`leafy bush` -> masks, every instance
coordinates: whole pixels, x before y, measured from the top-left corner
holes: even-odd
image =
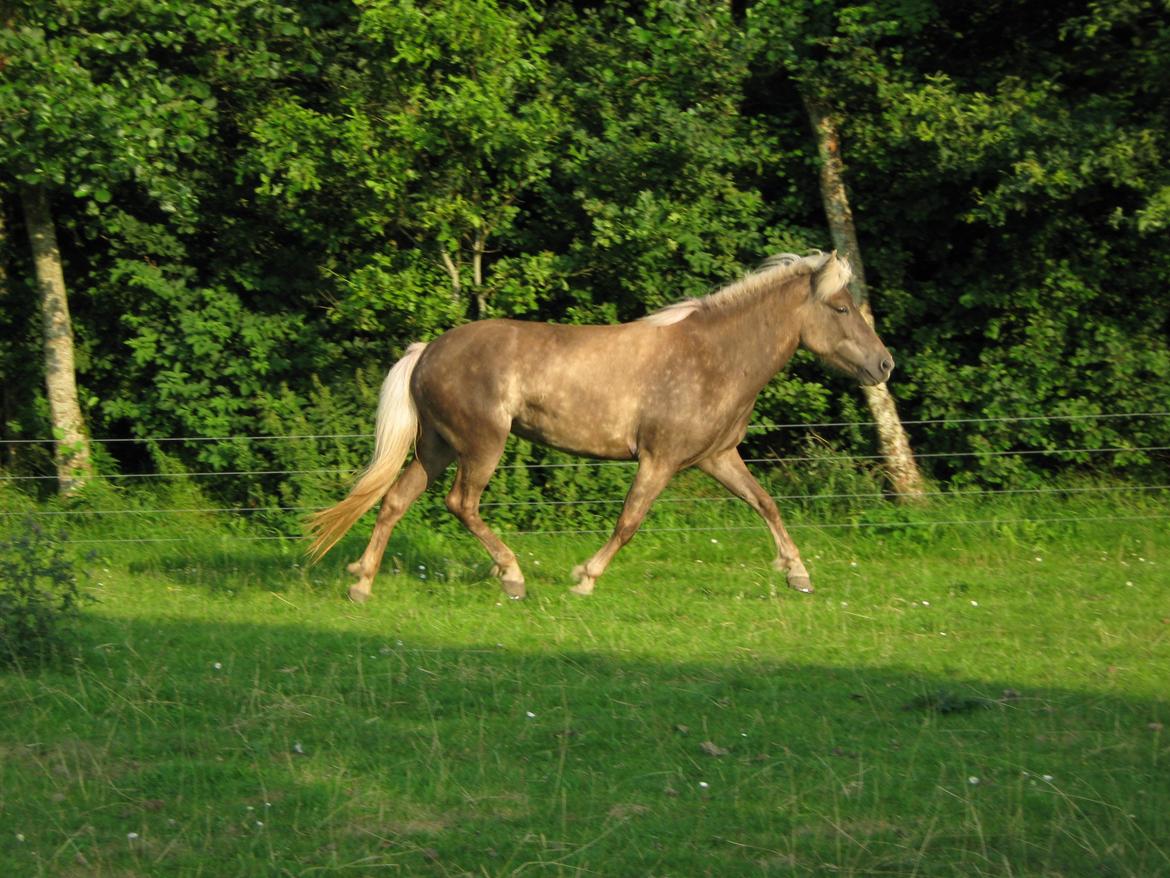
[[[78,574],[72,561],[65,553],[62,539],[49,533],[30,516],[19,534],[0,540],[0,663],[12,665],[49,661],[67,654],[71,648],[81,603],[88,597],[80,590]]]

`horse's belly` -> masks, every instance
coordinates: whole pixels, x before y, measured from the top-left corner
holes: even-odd
[[[630,459],[636,456],[637,450],[635,437],[629,424],[616,422],[604,416],[607,412],[581,407],[575,415],[548,409],[539,405],[528,405],[513,418],[511,431],[522,438],[578,455],[610,459]]]

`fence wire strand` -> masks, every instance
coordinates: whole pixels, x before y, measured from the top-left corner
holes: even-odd
[[[121,509],[90,509],[11,511],[0,512],[0,517],[84,517],[183,514],[233,514],[246,515],[296,513],[305,514],[321,511],[327,507],[299,505],[295,506],[201,507],[148,507]],[[980,499],[995,496],[1013,496],[1070,495],[1132,493],[1170,491],[1170,484],[1160,485],[1135,485],[1080,487],[1014,488],[983,489],[975,491],[925,491],[922,497],[956,501]],[[625,503],[625,497],[566,500],[492,501],[480,503],[480,509],[493,509],[619,505]],[[891,496],[884,492],[859,492],[855,493],[803,494],[774,494],[772,499],[780,504],[799,501],[822,502],[845,500],[883,500]],[[659,497],[655,502],[655,507],[665,504],[738,504],[743,502],[739,497],[727,496]]]
[[[89,438],[90,443],[109,444],[133,443],[138,444],[158,444],[188,442],[264,442],[373,439],[373,432],[357,433],[295,434],[239,434],[223,436],[196,435],[173,437],[125,437]],[[956,418],[946,417],[900,421],[903,426],[932,426],[948,424],[976,424],[1057,421],[1071,422],[1135,418],[1149,418],[1170,417],[1170,410],[1120,413],[1093,413],[1058,415],[1033,415]],[[862,428],[874,426],[872,421],[833,421],[805,423],[757,423],[748,425],[748,432],[764,432],[772,430],[846,428]],[[52,444],[59,440],[51,438],[26,438],[22,439],[0,439],[0,445]]]
[[[991,451],[949,452],[926,452],[913,454],[916,459],[999,458],[1017,455],[1021,456],[1122,453],[1141,453],[1170,451],[1170,445],[1118,446],[1100,448],[1081,447],[1077,448],[1031,449]],[[177,473],[118,473],[94,476],[96,480],[131,480],[308,475],[353,476],[358,470],[321,468],[313,469],[201,471]],[[755,465],[772,465],[807,462],[849,462],[883,460],[882,454],[859,454],[855,455],[793,456],[757,458],[744,458],[745,463]],[[537,464],[506,464],[496,467],[497,471],[517,470],[584,469],[592,467],[632,467],[637,465],[637,460],[594,460],[592,461]],[[0,482],[57,480],[58,475],[0,476]]]

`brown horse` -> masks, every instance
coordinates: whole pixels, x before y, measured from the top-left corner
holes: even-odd
[[[633,536],[654,500],[678,470],[696,465],[754,508],[766,522],[776,543],[775,569],[785,571],[791,588],[812,592],[811,580],[770,496],[750,474],[738,452],[757,395],[801,345],[866,385],[886,381],[893,367],[892,358],[847,291],[850,268],[836,253],[808,256],[780,255],[746,278],[706,297],[680,302],[627,325],[575,326],[488,319],[456,327],[428,344],[413,344],[387,375],[379,396],[374,457],[345,500],[310,517],[311,553],[319,559],[381,498],[382,502],[367,550],[348,568],[359,579],[348,591],[352,601],[367,600],[390,534],[413,501],[456,459],[458,471],[446,505],[485,546],[508,597],[523,598],[526,584],[515,555],[479,516],[479,500],[502,455],[509,432],[577,455],[638,461],[638,468],[612,536],[594,556],[573,571],[575,593],[588,595],[618,550]],[[415,459],[401,470],[413,444]]]

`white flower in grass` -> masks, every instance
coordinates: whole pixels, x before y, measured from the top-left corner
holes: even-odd
[[[700,781],[698,785],[700,789],[705,790],[709,789],[709,783],[705,781]]]
[[[974,600],[971,600],[970,603],[972,607],[978,607],[979,605],[978,601]]]
[[[127,833],[127,838],[128,842],[132,842],[139,839],[139,833],[131,831]]]
[[[22,843],[26,840],[23,834],[18,832],[15,835],[17,842]]]
[[[925,607],[929,607],[931,603],[927,600],[922,600],[921,604]]]
[[[217,670],[221,670],[223,666],[221,662],[217,661],[212,664],[213,669]]]
[[[1044,774],[1041,779],[1046,782],[1051,783],[1054,779],[1053,775],[1048,774]]]
[[[968,784],[974,786],[980,784],[980,778],[976,776],[969,776],[967,780]]]
[[[526,716],[531,719],[536,717],[535,713],[531,711],[526,711]]]

